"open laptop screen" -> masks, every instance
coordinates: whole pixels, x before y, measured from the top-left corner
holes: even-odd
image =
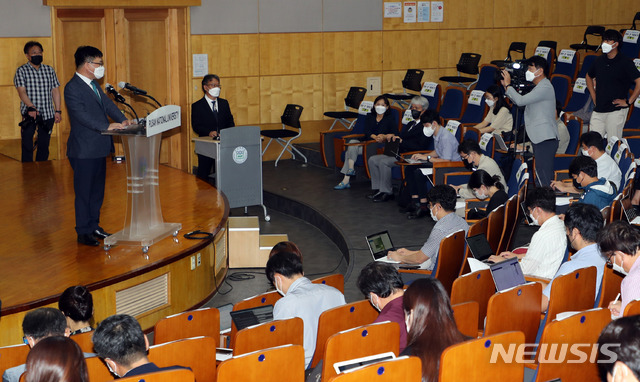
[[[487,260],[494,253],[484,233],[480,233],[480,234],[472,236],[466,238],[467,243],[472,254],[474,258],[480,261]]]
[[[383,231],[366,237],[366,240],[374,260],[378,260],[378,259],[387,255],[387,251],[394,250],[394,248],[388,231]]]
[[[502,291],[516,286],[525,284],[526,282],[525,278],[517,258],[516,256],[507,260],[497,263],[491,265],[490,268],[497,290]]]
[[[235,311],[231,311],[230,315],[238,331],[250,326],[261,324],[266,322],[273,321],[273,305],[267,305],[258,307]]]

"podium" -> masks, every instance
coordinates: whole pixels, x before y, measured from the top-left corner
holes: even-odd
[[[148,252],[149,246],[170,235],[177,236],[178,232],[183,226],[179,223],[168,223],[163,221],[160,202],[158,169],[159,163],[159,154],[162,132],[170,130],[181,125],[181,110],[179,106],[173,105],[167,105],[156,110],[147,117],[146,124],[135,125],[121,130],[112,130],[102,131],[103,135],[121,136],[124,148],[127,167],[127,203],[124,228],[104,239],[104,249],[108,250],[113,245],[140,245],[144,253]]]

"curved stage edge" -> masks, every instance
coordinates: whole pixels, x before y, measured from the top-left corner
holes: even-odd
[[[6,217],[0,221],[0,299],[2,303],[0,318],[0,347],[22,343],[21,323],[26,312],[35,308],[47,306],[56,307],[60,293],[71,285],[86,285],[92,292],[94,300],[94,318],[95,323],[117,312],[135,315],[144,330],[150,329],[160,318],[200,306],[213,296],[224,279],[228,268],[226,223],[229,215],[228,201],[225,196],[210,185],[185,172],[165,166],[160,166],[160,196],[164,221],[182,223],[182,229],[177,237],[168,237],[151,246],[147,254],[143,254],[141,247],[129,246],[115,246],[106,252],[102,247],[90,247],[79,245],[76,240],[74,209],[73,174],[67,160],[29,163],[24,164],[0,155],[0,176],[3,180],[3,186],[0,190],[0,213]],[[126,165],[108,162],[105,196],[101,214],[101,225],[107,232],[115,232],[122,228],[126,210]],[[182,234],[196,229],[215,233],[213,238],[198,240],[185,239]],[[197,264],[192,271],[192,261]]]

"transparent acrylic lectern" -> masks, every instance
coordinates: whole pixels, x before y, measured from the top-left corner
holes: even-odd
[[[150,246],[164,238],[172,235],[176,236],[182,227],[180,223],[164,223],[161,208],[159,190],[159,155],[162,132],[180,126],[181,122],[180,107],[175,105],[169,105],[160,108],[149,114],[146,120],[146,124],[132,126],[122,130],[111,130],[101,132],[106,135],[120,136],[124,147],[127,166],[127,203],[125,220],[123,229],[104,239],[104,249],[108,250],[112,245],[138,245],[142,247],[143,252],[147,253]]]

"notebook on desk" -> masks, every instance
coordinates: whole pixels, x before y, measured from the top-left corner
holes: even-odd
[[[379,261],[391,263],[399,263],[398,261],[390,260],[386,257],[389,251],[395,251],[396,249],[393,245],[391,238],[387,230],[381,232],[366,236],[366,241],[374,261]]]

